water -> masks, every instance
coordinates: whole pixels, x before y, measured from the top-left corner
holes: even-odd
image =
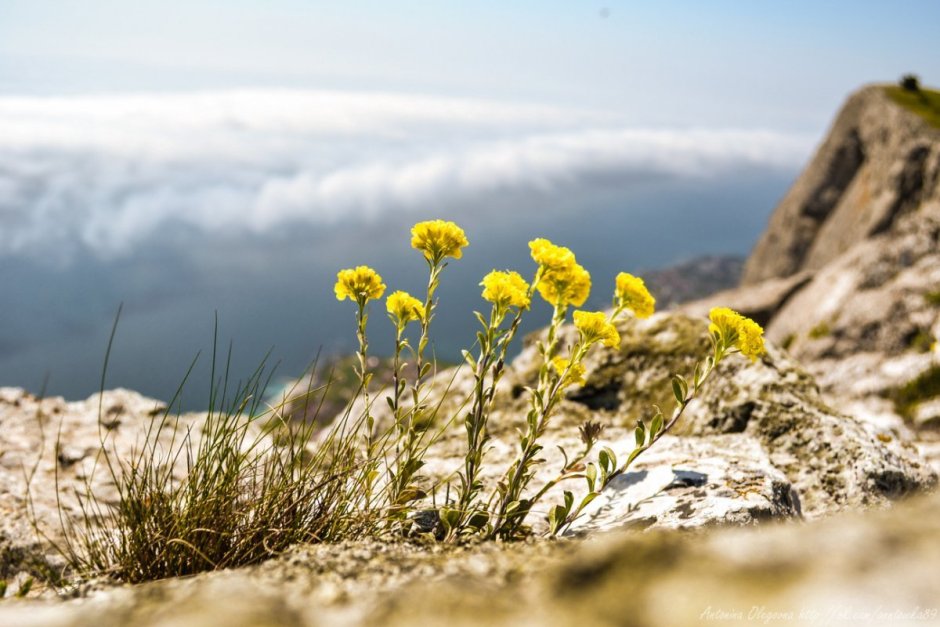
[[[219,313],[221,344],[233,343],[233,379],[246,377],[269,351],[281,377],[299,374],[320,349],[328,355],[354,350],[354,305],[336,301],[331,290],[337,269],[362,264],[373,265],[391,288],[420,292],[426,280],[426,268],[418,253],[409,248],[409,227],[417,220],[440,217],[457,220],[465,229],[472,245],[445,270],[440,291],[441,306],[433,328],[434,349],[443,359],[455,359],[472,340],[475,324],[471,311],[483,307],[477,282],[491,268],[513,268],[528,276],[533,270],[526,243],[539,235],[571,247],[592,274],[595,286],[586,308],[601,308],[609,302],[613,277],[619,270],[636,271],[662,266],[702,254],[747,254],[765,225],[770,212],[795,177],[796,167],[754,167],[706,177],[620,177],[611,175],[535,192],[506,190],[482,202],[452,202],[446,210],[429,202],[365,219],[353,218],[318,224],[293,224],[259,233],[208,233],[182,224],[170,224],[172,235],[150,237],[117,256],[102,256],[86,249],[70,253],[68,262],[55,261],[55,249],[44,255],[8,255],[2,260],[4,301],[0,326],[0,383],[39,391],[47,380],[46,393],[80,400],[98,389],[109,332],[118,304],[124,304],[106,383],[107,387],[127,387],[162,400],[170,398],[197,352],[204,351],[184,393],[184,407],[195,409],[206,405],[214,316]],[[388,354],[392,344],[391,327],[380,305],[374,306],[369,328],[372,351]],[[532,329],[548,321],[548,307],[537,301],[523,328]]]

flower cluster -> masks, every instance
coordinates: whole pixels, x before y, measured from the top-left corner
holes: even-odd
[[[562,449],[566,461],[562,473],[533,495],[529,487],[543,451],[541,440],[570,387],[587,385],[587,357],[596,344],[616,351],[622,342],[616,323],[628,309],[640,320],[654,314],[656,301],[641,278],[622,271],[615,278],[612,312],[575,310],[570,318],[578,333],[576,339],[561,330],[569,320],[569,308],[583,306],[592,291],[591,277],[571,250],[540,237],[528,243],[536,269],[530,282],[514,270],[492,270],[481,279],[482,299],[493,304],[489,316],[474,312],[482,328],[476,334],[476,352],[461,351],[473,374],[473,387],[461,413],[467,437],[463,468],[454,473],[453,497],[446,496],[438,514],[444,537],[451,540],[470,535],[511,539],[527,533],[526,518],[547,489],[561,481],[581,476],[588,483],[588,493],[577,505],[568,491],[564,503],[551,507],[547,519],[552,534],[569,525],[602,489],[673,426],[720,361],[733,348],[753,361],[764,351],[761,326],[726,307],[710,311],[710,329],[714,352],[698,364],[690,381],[676,374],[671,385],[677,403],[670,418],[660,410],[647,424],[640,420],[635,430],[636,446],[621,465],[612,450],[604,447],[594,463],[587,461],[603,427],[598,423],[586,422],[580,430],[584,448],[571,457]],[[427,447],[424,432],[435,419],[435,408],[423,388],[432,366],[423,361],[423,351],[430,341],[428,332],[437,302],[435,294],[447,258],[460,259],[468,242],[464,231],[451,221],[431,220],[413,225],[411,243],[428,261],[428,290],[423,301],[403,291],[395,291],[386,298],[386,309],[397,330],[391,391],[386,400],[393,413],[397,437],[372,436],[375,423],[369,413],[369,383],[372,375],[367,371],[366,302],[381,297],[386,288],[378,274],[366,265],[339,272],[335,290],[338,299],[350,298],[358,304],[360,374],[368,434],[364,465],[367,491],[386,484],[389,519],[403,531],[409,528],[410,503],[427,495],[420,472]],[[489,420],[513,340],[536,291],[554,310],[551,323],[536,344],[541,358],[537,378],[528,388],[528,410],[525,425],[519,432],[517,455],[486,496],[483,463],[490,446]],[[413,348],[405,334],[408,323],[420,322],[420,336]],[[404,365],[413,363],[409,403],[402,398],[409,387]],[[414,361],[404,361],[409,352]]]
[[[386,288],[380,275],[370,267],[362,265],[352,269],[340,270],[337,275],[337,281],[334,287],[336,298],[341,301],[346,298],[364,305],[368,300],[381,298]]]
[[[589,345],[598,342],[610,348],[618,348],[620,344],[620,335],[616,328],[606,314],[602,312],[590,312],[578,310],[573,313],[574,324],[579,331],[584,344]]]
[[[387,312],[391,315],[396,326],[403,327],[412,321],[417,321],[423,319],[425,315],[425,306],[421,301],[406,292],[400,290],[390,294],[386,300],[386,306]]]
[[[538,238],[529,243],[531,257],[539,266],[539,277],[537,288],[541,296],[550,304],[557,308],[563,308],[570,305],[581,306],[588,298],[591,287],[591,278],[587,270],[577,263],[575,255],[570,249],[556,245],[546,239]]]
[[[439,264],[446,256],[458,259],[462,258],[462,249],[468,245],[468,241],[463,230],[455,223],[438,219],[415,224],[411,231],[412,236],[411,245],[414,249],[422,251],[426,259],[433,264]]]
[[[539,293],[546,301],[556,307],[575,306],[581,306],[588,298],[591,287],[591,278],[589,273],[581,266],[575,263],[569,268],[545,271],[538,285]]]
[[[567,369],[567,373],[561,383],[562,387],[568,387],[572,385],[583,385],[586,383],[585,374],[585,368],[582,363],[578,362],[572,364],[570,360],[557,355],[552,361],[552,366],[559,376],[563,376]]]
[[[719,307],[711,309],[709,316],[711,323],[709,327],[710,332],[717,333],[720,339],[726,347],[734,346],[754,363],[765,351],[763,337],[763,329],[757,323],[733,310],[725,307]]]
[[[514,271],[498,271],[494,270],[485,276],[480,284],[484,289],[482,293],[482,298],[494,304],[498,308],[505,309],[509,307],[514,307],[527,310],[530,304],[529,285],[520,274]]]
[[[575,256],[571,250],[565,247],[555,245],[549,240],[542,238],[538,238],[529,242],[529,246],[532,259],[540,266],[548,270],[564,270],[569,268],[574,265],[576,261]]]
[[[643,279],[622,271],[616,276],[615,299],[615,307],[619,309],[629,309],[633,311],[637,318],[648,318],[654,313],[655,305],[655,299],[647,289]]]

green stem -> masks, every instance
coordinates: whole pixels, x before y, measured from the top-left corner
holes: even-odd
[[[516,461],[511,465],[504,482],[505,488],[499,502],[491,536],[510,537],[522,525],[534,500],[527,506],[519,506],[511,513],[508,508],[515,502],[521,502],[521,497],[531,479],[530,469],[536,456],[541,449],[538,440],[544,433],[564,387],[564,380],[573,365],[579,363],[584,357],[589,347],[583,340],[578,343],[567,368],[552,381],[549,376],[551,360],[557,349],[557,332],[565,318],[567,307],[557,306],[548,333],[547,341],[543,349],[543,362],[540,369],[538,393],[532,396],[532,407],[527,418],[527,431],[521,442],[521,449]]]
[[[506,313],[494,306],[484,332],[480,336],[481,340],[479,355],[474,373],[473,404],[465,422],[467,433],[467,453],[465,457],[460,489],[456,502],[457,524],[452,527],[450,534],[451,539],[463,528],[472,515],[472,507],[481,488],[478,482],[478,476],[483,457],[486,435],[487,409],[495,387],[495,381],[490,388],[486,388],[486,376],[494,357],[493,345],[496,340],[496,333]]]
[[[367,316],[365,309],[365,302],[359,300],[357,314],[357,337],[359,345],[358,353],[360,384],[363,390],[365,405],[365,413],[368,432],[367,437],[371,450],[373,423],[373,418],[371,414],[371,407],[369,393],[369,377],[367,369],[367,356],[368,344],[366,332]]]

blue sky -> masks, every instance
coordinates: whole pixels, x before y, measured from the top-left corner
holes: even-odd
[[[4,0],[0,5],[0,92],[49,94],[271,86],[381,90],[557,104],[614,111],[638,125],[746,126],[819,133],[847,92],[868,81],[893,80],[906,71],[918,72],[927,82],[940,83],[940,3],[935,1],[643,2],[357,2],[304,2],[297,0],[154,1],[148,0]]]

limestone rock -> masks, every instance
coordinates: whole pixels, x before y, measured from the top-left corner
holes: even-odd
[[[892,101],[878,85],[864,88],[849,98],[813,159],[775,211],[766,230],[746,264],[741,287],[681,308],[697,316],[720,302],[753,316],[766,327],[767,336],[783,347],[817,379],[826,403],[855,412],[879,437],[897,440],[923,437],[917,431],[931,428],[930,403],[940,397],[940,389],[924,389],[922,397],[895,404],[897,392],[940,363],[936,342],[940,336],[940,131]]]
[[[683,312],[696,317],[706,317],[711,308],[720,306],[729,307],[751,318],[762,325],[766,325],[792,296],[800,291],[812,278],[812,272],[804,271],[790,276],[768,280],[743,289],[730,289],[719,292],[699,300],[688,303],[681,308]]]
[[[765,357],[753,364],[737,355],[723,361],[699,398],[690,405],[675,433],[698,437],[723,434],[739,438],[742,451],[747,449],[749,439],[757,440],[768,454],[771,465],[782,473],[795,489],[805,514],[812,517],[845,508],[883,503],[934,483],[937,477],[913,445],[898,438],[887,441],[866,424],[827,405],[813,377],[771,344]],[[587,382],[582,388],[570,390],[560,412],[562,422],[569,414],[621,427],[635,425],[639,418],[649,418],[650,405],[671,406],[669,379],[672,373],[691,374],[695,361],[707,351],[706,324],[679,314],[659,314],[647,320],[625,320],[620,327],[622,342],[620,350],[598,350],[589,356]],[[526,349],[513,365],[511,380],[517,388],[532,381],[536,360],[534,348]]]
[[[253,627],[259,625],[317,626],[530,625],[641,625],[650,627],[726,622],[807,625],[869,623],[883,625],[937,624],[940,550],[940,493],[931,493],[882,512],[850,512],[815,522],[714,529],[706,534],[682,534],[667,529],[609,534],[582,540],[512,544],[488,543],[459,547],[364,542],[302,547],[259,566],[120,588],[99,588],[70,601],[7,601],[0,605],[0,624],[22,627],[203,626]]]
[[[696,529],[719,525],[749,524],[769,519],[801,516],[799,500],[786,477],[770,463],[767,455],[755,439],[733,435],[722,435],[697,438],[678,438],[666,436],[632,466],[632,470],[615,478],[570,529],[570,533],[580,535],[601,530],[624,528],[657,529]]]
[[[925,201],[940,199],[940,133],[915,114],[892,102],[882,86],[874,85],[859,90],[848,99],[810,163],[774,212],[769,225],[746,263],[742,279],[744,285],[756,284],[769,278],[785,277],[802,270],[815,270],[823,267],[856,244],[876,234],[889,231],[898,217],[915,210]]]
[[[559,565],[529,579],[520,577],[514,584],[491,586],[479,578],[463,577],[432,583],[416,582],[387,599],[369,616],[368,625],[431,625],[437,617],[446,616],[450,625],[626,625],[665,626],[719,623],[816,625],[871,624],[885,625],[936,624],[940,618],[936,592],[940,584],[940,545],[935,541],[940,529],[940,497],[935,493],[881,513],[849,514],[814,523],[716,530],[709,534],[680,535],[663,531],[645,534],[612,535],[578,546],[573,556],[561,559]]]
[[[166,407],[163,403],[128,390],[118,389],[95,395],[84,401],[68,402],[59,397],[41,399],[18,388],[0,388],[0,581],[29,575],[45,577],[62,567],[62,559],[38,538],[34,524],[53,542],[62,543],[61,529],[82,519],[76,496],[90,490],[103,503],[114,502],[117,496],[114,482],[101,454],[103,444],[116,460],[127,463],[140,451],[148,428],[163,417]],[[192,429],[193,441],[197,443],[204,415],[169,416],[169,424],[180,430]],[[160,451],[170,451],[172,430],[164,430],[159,439]],[[179,458],[176,476],[183,477],[185,461]],[[16,589],[8,588],[7,595],[14,593]]]

